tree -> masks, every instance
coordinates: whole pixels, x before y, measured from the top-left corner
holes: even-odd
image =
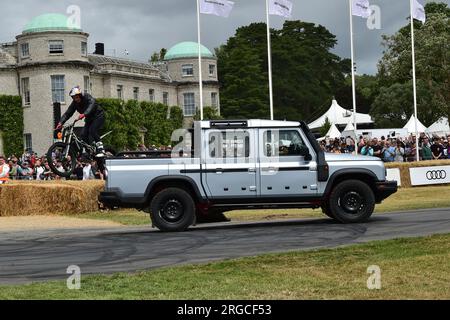
[[[161,48],[159,52],[153,52],[153,53],[149,61],[150,62],[158,62],[163,61],[167,52],[167,49],[163,48]]]
[[[427,127],[443,115],[450,116],[450,10],[445,3],[428,3],[425,7],[427,14],[427,21],[423,26],[419,21],[414,21],[415,29],[415,44],[418,109],[419,118]],[[378,81],[382,85],[372,113],[376,119],[381,119],[387,116],[384,111],[389,110],[390,114],[394,114],[399,118],[393,119],[394,123],[403,118],[403,125],[413,112],[412,79],[411,71],[412,67],[411,44],[411,37],[408,25],[400,29],[394,36],[383,36],[383,45],[387,48],[378,66]],[[394,98],[393,102],[387,98]],[[399,91],[406,90],[405,94]]]
[[[345,78],[345,74],[349,69],[349,63],[330,52],[337,42],[335,36],[322,26],[300,21],[286,21],[281,30],[271,29],[272,45],[274,108],[275,117],[279,119],[294,120],[309,118],[313,112],[321,111],[328,106],[337,88],[343,85]],[[221,105],[222,115],[226,118],[268,118],[270,114],[269,101],[266,24],[262,23],[255,23],[237,29],[235,36],[228,39],[227,44],[215,50],[218,58],[219,81],[221,85]]]
[[[332,125],[329,120],[328,117],[326,117],[324,125],[320,128],[320,133],[321,137],[323,137],[327,134],[330,129]]]
[[[203,108],[203,120],[219,120],[223,118],[218,114],[218,109],[210,106],[207,106]],[[194,120],[200,120],[200,111],[198,108],[194,117]]]

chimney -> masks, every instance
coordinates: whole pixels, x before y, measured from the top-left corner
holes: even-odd
[[[96,42],[95,47],[96,48],[94,54],[100,55],[104,55],[104,43],[97,43]]]

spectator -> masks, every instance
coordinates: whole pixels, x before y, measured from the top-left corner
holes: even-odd
[[[54,178],[54,174],[51,169],[47,161],[46,163],[45,161],[44,165],[43,180],[53,180]]]
[[[428,137],[424,137],[423,139],[422,152],[422,160],[431,160],[432,158],[432,154],[431,147],[429,143],[429,139]]]
[[[26,161],[24,162],[23,162],[21,167],[19,167],[18,173],[19,179],[26,180],[33,180],[33,171],[30,167],[28,162]]]
[[[89,180],[94,179],[94,176],[92,172],[91,164],[87,162],[84,162],[83,165],[83,180]]]
[[[388,140],[385,141],[385,146],[383,154],[383,160],[386,162],[394,162],[395,152],[395,147],[391,146],[391,142]]]
[[[76,167],[74,171],[74,175],[75,175],[77,180],[83,180],[83,165],[78,159],[77,162]]]
[[[397,145],[395,149],[395,154],[394,161],[397,162],[404,162],[405,149],[404,148],[401,141],[399,140],[397,140]]]
[[[373,152],[373,156],[377,157],[381,159],[382,159],[382,149],[383,149],[380,142],[379,142],[377,138],[374,138],[373,141],[373,146],[372,144]]]
[[[361,155],[373,156],[374,155],[374,151],[372,146],[372,142],[366,140],[366,144],[362,147],[361,151]]]
[[[438,160],[443,158],[443,154],[444,150],[443,146],[440,143],[440,139],[436,138],[434,140],[433,146],[432,144],[431,149],[433,160]]]
[[[9,174],[10,168],[8,164],[7,165],[4,156],[0,156],[0,184],[4,184],[9,182]]]
[[[43,180],[44,177],[43,174],[45,170],[46,169],[42,166],[41,161],[40,159],[37,159],[35,163],[34,172],[34,176],[37,181]]]

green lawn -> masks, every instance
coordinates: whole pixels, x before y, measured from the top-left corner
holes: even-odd
[[[430,237],[381,241],[333,249],[319,250],[266,255],[205,264],[166,268],[132,274],[122,273],[106,276],[102,275],[82,277],[80,290],[68,290],[65,281],[60,281],[17,286],[0,286],[0,299],[450,299],[450,234]],[[381,290],[369,290],[366,285],[368,277],[367,268],[372,265],[378,265],[381,269]]]
[[[401,188],[398,192],[387,199],[381,204],[376,206],[375,212],[378,213],[418,209],[450,207],[450,186],[437,186],[433,187]],[[246,221],[301,218],[316,217],[325,217],[320,208],[315,210],[310,209],[272,209],[268,210],[240,210],[227,212],[226,215],[233,221]],[[150,219],[148,214],[134,210],[113,210],[111,211],[99,212],[76,215],[69,215],[72,217],[109,220],[126,225],[150,225]]]

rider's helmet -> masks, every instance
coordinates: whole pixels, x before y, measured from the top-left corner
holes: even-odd
[[[70,90],[69,96],[70,95],[72,97],[76,96],[77,95],[82,95],[82,91],[80,87],[78,86],[75,87]]]

